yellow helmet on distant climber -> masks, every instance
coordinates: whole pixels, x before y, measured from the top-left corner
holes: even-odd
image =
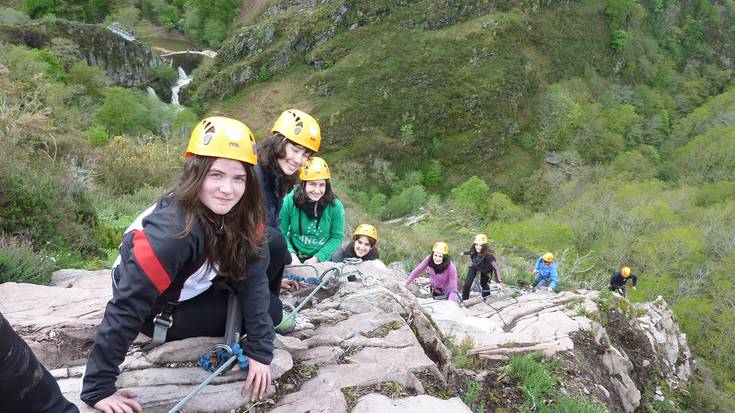
[[[231,118],[214,116],[203,119],[194,127],[185,154],[186,158],[193,154],[214,157],[233,159],[254,165],[257,164],[257,157],[254,137],[251,131],[244,123]]]
[[[626,278],[630,276],[631,272],[631,269],[628,267],[623,267],[621,270],[621,275]]]
[[[276,121],[271,131],[273,133],[279,133],[294,143],[299,144],[307,148],[316,153],[319,151],[321,138],[320,128],[316,120],[308,114],[302,111],[295,109],[291,109],[283,112]]]
[[[311,157],[304,166],[300,169],[299,179],[303,181],[311,181],[324,179],[327,180],[331,178],[331,173],[328,164],[321,157]]]
[[[378,239],[378,234],[377,229],[373,226],[369,224],[361,224],[355,229],[353,236],[366,236],[372,238],[377,241]]]
[[[489,243],[489,241],[488,237],[484,234],[477,234],[474,239],[474,243],[477,244],[485,244]]]
[[[544,254],[541,257],[544,262],[549,263],[553,262],[554,258],[553,254],[550,252],[548,252]]]
[[[439,241],[440,242],[436,242],[432,248],[433,253],[434,252],[441,253],[447,255],[449,251],[447,243]]]

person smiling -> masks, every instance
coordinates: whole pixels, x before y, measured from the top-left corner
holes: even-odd
[[[330,182],[331,173],[327,163],[321,158],[313,156],[301,170],[299,177],[301,181],[299,186],[285,198],[280,214],[280,228],[286,239],[288,248],[292,258],[292,264],[311,264],[327,261],[339,247],[344,235],[344,208],[341,202],[333,193]]]
[[[225,329],[229,291],[237,293],[243,316],[242,328],[247,337],[241,344],[249,362],[247,378],[240,394],[253,400],[262,396],[271,380],[270,364],[273,358],[274,318],[281,317],[280,308],[270,314],[266,272],[268,249],[263,247],[265,215],[261,192],[253,167],[257,161],[254,138],[249,128],[239,121],[223,117],[210,117],[199,122],[193,131],[185,154],[186,160],[176,188],[138,216],[124,234],[112,272],[113,296],[107,305],[92,348],[83,379],[81,400],[104,413],[143,412],[132,391],[116,389],[116,380],[129,347],[139,332],[162,342],[200,336],[223,337]]]
[[[374,226],[367,224],[360,224],[354,232],[352,241],[347,245],[336,250],[331,259],[332,262],[342,262],[347,258],[358,258],[364,261],[374,260],[379,258],[379,254],[377,246],[378,236],[377,230]]]
[[[290,109],[281,113],[271,129],[272,136],[259,144],[258,149],[260,161],[255,170],[263,192],[267,217],[267,235],[270,260],[267,271],[272,309],[283,307],[279,295],[282,287],[300,287],[297,282],[290,280],[283,280],[284,267],[292,262],[284,236],[280,229],[280,213],[284,198],[298,182],[297,172],[305,164],[310,156],[319,151],[321,140],[321,130],[316,120],[305,112],[295,109]],[[277,326],[281,320],[276,320]]]
[[[436,298],[446,298],[452,301],[456,301],[459,293],[457,287],[457,274],[456,267],[448,254],[449,250],[448,244],[440,241],[435,243],[432,249],[432,253],[422,260],[406,279],[404,284],[407,286],[417,277],[423,273],[428,268],[432,296]]]

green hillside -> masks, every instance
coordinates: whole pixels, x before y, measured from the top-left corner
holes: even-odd
[[[0,282],[24,279],[42,283],[51,268],[107,266],[130,219],[173,184],[188,131],[199,115],[218,113],[242,119],[263,140],[279,113],[290,106],[306,110],[320,121],[324,138],[323,155],[335,172],[336,186],[348,209],[348,225],[366,221],[379,224],[383,259],[414,265],[437,239],[448,241],[454,253],[469,244],[476,231],[491,235],[507,281],[526,278],[533,258],[550,250],[560,258],[562,288],[604,288],[612,272],[627,264],[642,280],[632,299],[642,301],[662,295],[672,304],[693,349],[706,363],[684,404],[691,412],[732,411],[735,388],[735,218],[735,88],[732,83],[735,52],[735,1],[597,0],[561,2],[420,0],[256,1],[256,10],[239,10],[240,2],[188,3],[179,1],[89,2],[84,8],[69,1],[0,2],[0,24],[22,25],[32,17],[45,20],[61,17],[91,22],[128,21],[131,26],[174,26],[202,48],[220,46],[217,59],[198,68],[182,99],[190,109],[178,111],[139,90],[112,87],[99,68],[87,65],[75,42],[56,37],[42,50],[0,42],[0,136],[6,148],[0,154]],[[168,67],[157,67],[151,83],[157,90],[176,79]],[[421,219],[409,229],[386,221],[419,214]],[[248,23],[242,27],[234,17],[239,11]]]

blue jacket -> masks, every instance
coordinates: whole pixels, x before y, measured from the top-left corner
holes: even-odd
[[[558,282],[557,266],[556,262],[552,262],[549,266],[543,264],[542,258],[538,258],[536,263],[535,268],[538,272],[538,277],[543,280],[544,278],[549,279],[553,282]]]
[[[255,166],[256,174],[263,192],[267,217],[267,225],[276,229],[280,230],[280,219],[279,215],[283,203],[283,199],[280,194],[278,175],[276,170],[277,164],[272,164],[265,168],[259,164]]]

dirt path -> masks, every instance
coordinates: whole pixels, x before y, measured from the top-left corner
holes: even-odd
[[[236,24],[243,26],[251,23],[252,18],[268,3],[268,0],[243,0],[241,10],[239,15],[236,20]]]

